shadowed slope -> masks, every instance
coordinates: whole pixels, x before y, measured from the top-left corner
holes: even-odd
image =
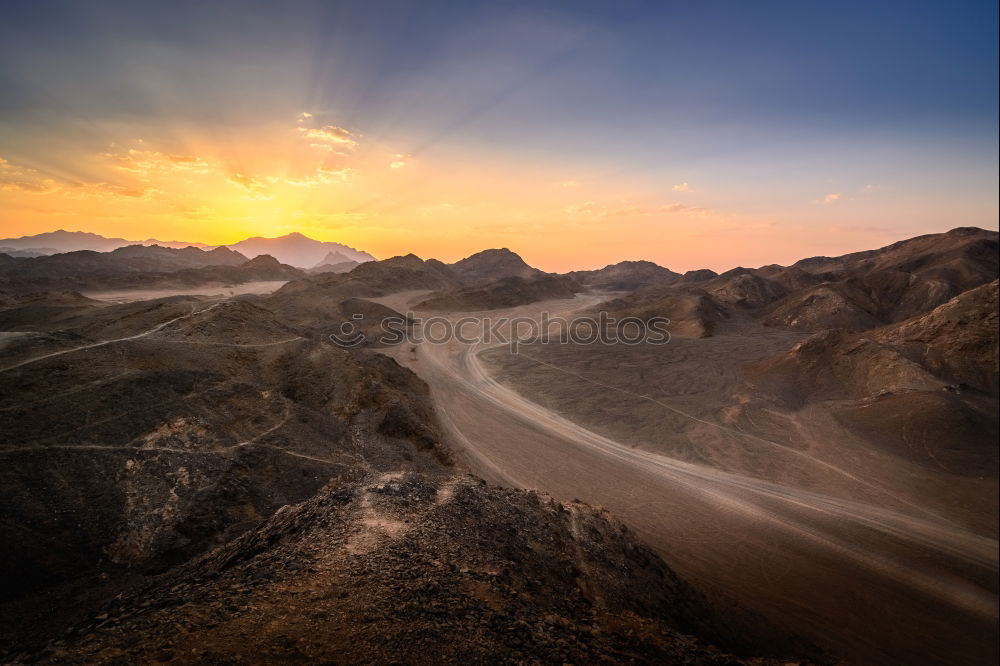
[[[781,664],[780,660],[754,659],[744,662],[709,645],[735,640],[714,618],[704,599],[669,570],[659,558],[610,517],[579,503],[564,505],[537,493],[491,488],[466,476],[436,482],[412,475],[389,475],[333,484],[300,506],[282,508],[267,524],[167,576],[142,593],[142,603],[127,603],[76,627],[71,638],[51,647],[45,663],[109,663],[117,659],[142,662],[169,657],[180,662],[281,660],[296,663],[318,663],[334,658],[352,663],[584,663],[633,661],[708,665]],[[171,627],[184,626],[180,635]]]

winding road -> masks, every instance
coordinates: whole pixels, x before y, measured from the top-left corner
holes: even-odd
[[[416,371],[430,385],[442,424],[464,463],[476,474],[496,483],[545,491],[563,500],[580,499],[607,509],[637,532],[680,573],[720,602],[734,601],[782,627],[828,647],[854,663],[991,664],[997,648],[997,540],[971,532],[916,505],[906,511],[735,474],[642,451],[593,432],[533,402],[491,378],[477,356],[492,345],[449,342],[441,345],[425,342],[389,353]],[[551,302],[490,315],[537,315],[541,310],[564,315],[593,305],[598,297],[581,295],[574,300]],[[830,474],[849,473],[832,467]]]
[[[11,371],[39,361],[67,354],[75,353],[111,344],[139,340],[150,336],[161,331],[169,325],[210,311],[221,305],[226,301],[220,301],[200,309],[192,307],[190,312],[161,322],[150,328],[139,333],[123,337],[98,341],[33,357],[5,367],[0,368],[0,373]],[[170,343],[247,348],[268,347],[286,344],[304,339],[300,335],[286,339],[264,343],[239,343],[162,338],[160,342]]]

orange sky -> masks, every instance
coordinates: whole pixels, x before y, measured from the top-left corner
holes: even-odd
[[[0,164],[0,233],[4,236],[26,235],[62,228],[138,240],[150,238],[224,244],[255,235],[278,236],[296,230],[319,240],[336,240],[383,257],[410,252],[451,262],[486,247],[510,247],[535,266],[554,271],[596,267],[626,259],[648,259],[677,270],[791,262],[804,256],[839,253],[883,245],[906,236],[968,224],[967,215],[941,221],[920,213],[920,200],[903,206],[878,184],[856,183],[852,192],[844,188],[768,208],[759,194],[702,177],[685,180],[681,170],[667,182],[614,174],[596,164],[522,163],[470,149],[435,150],[430,156],[414,157],[397,151],[391,141],[358,134],[317,113],[304,113],[223,143],[195,130],[174,132],[175,139],[160,141],[137,138],[107,145],[106,150],[76,153],[60,170],[33,167],[5,159]]]

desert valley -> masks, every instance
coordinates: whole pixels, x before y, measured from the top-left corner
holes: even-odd
[[[806,258],[791,265],[679,273],[643,260],[557,275],[532,268],[510,249],[489,249],[452,264],[406,255],[382,260],[299,236],[217,248],[130,244],[96,250],[17,252],[47,241],[87,240],[80,235],[0,241],[12,254],[0,254],[1,561],[6,575],[0,629],[6,661],[17,663],[239,663],[258,660],[321,663],[629,662],[710,664],[861,663],[987,663],[997,649],[998,233],[959,228],[845,256]],[[496,337],[433,336],[430,326],[553,319],[592,322],[599,312],[616,321],[667,321],[668,338],[627,344],[495,328]],[[385,321],[396,321],[402,335],[386,337]]]
[[[211,0],[3,0],[0,32],[0,665],[612,666],[1000,666],[1000,71],[1000,18],[997,0],[804,2],[800,0]]]

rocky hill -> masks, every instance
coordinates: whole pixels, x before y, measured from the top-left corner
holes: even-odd
[[[603,311],[618,320],[634,317],[646,322],[655,317],[665,318],[669,320],[668,330],[674,335],[689,338],[701,338],[711,336],[719,323],[729,318],[728,312],[705,290],[696,288],[666,288],[659,286],[649,286],[622,297],[602,303],[594,312]]]
[[[455,275],[465,282],[473,282],[488,279],[493,279],[509,277],[531,278],[541,275],[542,271],[529,266],[520,256],[506,248],[485,250],[472,255],[449,266]]]
[[[169,280],[191,283],[209,283],[213,282],[235,284],[253,281],[284,281],[298,279],[304,276],[304,272],[289,265],[280,263],[277,259],[268,255],[260,255],[252,259],[235,266],[213,266],[178,272],[165,277]]]
[[[218,248],[206,251],[191,247],[176,249],[153,246],[129,246],[106,253],[83,251],[26,259],[15,259],[0,263],[0,290],[23,295],[40,291],[163,288],[178,288],[192,286],[237,284],[255,281],[286,281],[304,277],[305,273],[264,254],[249,261],[242,255],[226,248]]]
[[[623,261],[616,264],[612,264],[598,270],[584,271],[573,271],[566,274],[588,288],[611,291],[631,291],[648,286],[668,283],[681,278],[680,274],[647,261]]]
[[[862,333],[834,329],[813,335],[783,354],[746,367],[746,377],[755,399],[795,411],[813,403],[824,403],[843,425],[877,449],[954,474],[996,477],[998,465],[996,440],[1000,431],[1000,419],[996,411],[1000,365],[998,360],[997,281],[965,292],[928,313]]]
[[[54,330],[83,315],[106,306],[108,304],[88,298],[74,291],[65,292],[38,292],[21,295],[9,295],[0,302],[0,331],[36,330]]]
[[[287,301],[309,307],[306,294],[330,303],[349,298],[372,298],[409,290],[428,290],[448,288],[458,284],[458,279],[445,264],[433,259],[425,261],[411,254],[378,261],[366,262],[345,273],[324,272],[289,282],[273,293],[268,300],[275,307],[286,307],[282,304]]]
[[[66,580],[123,567],[152,570],[173,564],[233,536],[284,504],[306,499],[335,472],[357,465],[358,447],[363,445],[365,466],[423,466],[444,453],[435,450],[431,408],[420,381],[384,357],[352,353],[325,343],[303,339],[264,310],[243,302],[212,305],[196,303],[132,311],[147,322],[123,329],[120,319],[94,320],[53,336],[33,336],[30,347],[4,348],[0,368],[7,391],[0,405],[4,434],[2,500],[10,520],[4,522],[0,560],[13,577],[4,594],[15,596]]]
[[[396,327],[405,327],[406,321],[404,315],[371,300],[347,296],[335,287],[331,288],[308,280],[303,280],[289,284],[261,301],[261,305],[304,334],[344,335],[347,340],[355,330],[364,336],[364,345],[377,344],[385,331],[382,322],[395,322]]]
[[[696,283],[710,280],[718,276],[716,272],[709,269],[696,269],[685,272],[677,281],[687,283]]]
[[[879,249],[832,258],[822,257],[806,259],[787,267],[772,265],[754,269],[738,267],[717,275],[708,270],[694,271],[667,283],[641,288],[605,306],[612,315],[663,316],[681,324],[680,335],[711,335],[714,322],[726,319],[758,321],[766,325],[811,332],[839,329],[860,332],[923,314],[964,292],[995,280],[999,268],[997,232],[961,227],[946,233],[922,236]]]
[[[345,273],[349,272],[359,265],[359,262],[353,261],[346,261],[346,262],[331,264],[323,264],[308,270],[308,274],[337,273]]]
[[[409,254],[380,261],[364,263],[347,273],[348,280],[360,283],[359,288],[367,290],[369,293],[360,295],[382,295],[399,291],[447,288],[454,285],[460,280],[446,264],[434,259],[423,260],[415,255]]]
[[[84,250],[52,255],[20,259],[8,268],[6,272],[15,272],[21,279],[44,278],[77,277],[90,274],[113,273],[161,273],[210,266],[238,266],[248,261],[245,256],[225,248],[206,251],[191,247],[180,249],[152,246],[135,245],[119,248],[109,252],[99,252]]]
[[[996,279],[999,270],[997,233],[971,228],[959,228],[946,233],[918,237],[879,249],[832,258],[820,257],[803,260],[790,267],[807,272],[815,278],[816,285],[791,293],[766,316],[769,323],[812,331],[837,328],[862,330],[883,324],[900,321],[927,312],[963,292]]]
[[[998,280],[964,292],[926,314],[873,332],[873,337],[884,344],[890,344],[911,360],[921,364],[946,381],[966,386],[993,395],[998,393]]]
[[[658,557],[609,516],[578,503],[564,505],[536,493],[492,488],[470,477],[435,478],[411,473],[389,473],[352,480],[350,474],[336,479],[308,501],[280,509],[267,522],[222,547],[158,579],[130,598],[121,598],[76,624],[68,635],[32,656],[42,663],[103,663],[170,661],[180,663],[317,662],[451,664],[486,663],[679,663],[704,665],[781,664],[781,659],[739,659],[717,646],[741,643],[715,616],[702,597],[670,571]]]
[[[483,281],[462,287],[436,292],[416,305],[417,309],[443,311],[472,311],[509,308],[545,300],[571,298],[583,288],[571,278],[544,274],[533,277],[507,277]]]

